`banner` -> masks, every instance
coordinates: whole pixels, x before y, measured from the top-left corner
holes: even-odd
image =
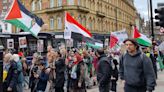
[[[22,48],[26,48],[27,46],[27,42],[26,37],[19,37],[19,47]]]
[[[37,51],[39,52],[43,52],[44,42],[43,40],[37,40]]]
[[[7,48],[10,49],[14,49],[14,39],[7,39]]]
[[[128,38],[128,33],[127,35],[126,29],[122,29],[124,30],[113,32],[110,34],[114,35],[116,38],[117,36],[118,42],[119,45],[123,44],[123,41]]]

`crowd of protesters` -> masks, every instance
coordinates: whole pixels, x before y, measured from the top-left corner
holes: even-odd
[[[71,92],[86,92],[87,88],[91,88],[94,85],[98,85],[100,92],[109,92],[110,89],[113,92],[117,92],[117,81],[119,76],[118,64],[120,68],[120,76],[121,80],[125,81],[125,92],[146,92],[146,90],[152,91],[155,87],[156,83],[154,78],[157,78],[157,74],[156,57],[146,49],[139,50],[139,45],[135,41],[131,39],[127,39],[124,43],[125,43],[127,52],[119,55],[110,52],[106,49],[101,48],[99,49],[95,49],[91,48],[87,49],[78,48],[72,48],[68,50],[63,46],[61,46],[57,49],[52,47],[51,45],[47,46],[47,53],[45,56],[41,56],[38,52],[34,53],[31,62],[27,64],[27,59],[23,54],[17,53],[4,52],[3,67],[3,92],[24,92],[25,89],[30,89],[31,92],[66,92],[64,91]],[[116,57],[121,56],[120,63]],[[138,63],[138,57],[141,62],[142,63]],[[141,61],[144,57],[144,62]],[[142,50],[144,53],[146,54],[142,54]],[[140,91],[137,91],[139,87]],[[156,77],[153,76],[156,75]]]

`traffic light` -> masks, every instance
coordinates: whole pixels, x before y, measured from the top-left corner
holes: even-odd
[[[159,21],[155,22],[156,26],[164,27],[164,7],[162,8],[155,9],[155,13],[156,13],[155,19]]]

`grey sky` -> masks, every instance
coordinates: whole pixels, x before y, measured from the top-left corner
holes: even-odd
[[[136,9],[137,7],[137,11],[141,14],[141,17],[144,17],[146,21],[147,19],[148,21],[148,6],[147,1],[151,1],[149,0],[135,0],[135,4],[134,2]],[[153,12],[154,14],[154,9],[157,8],[157,3],[162,3],[160,2],[164,3],[164,0],[152,0],[153,6]]]

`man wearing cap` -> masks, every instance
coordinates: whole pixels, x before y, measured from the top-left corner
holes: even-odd
[[[124,42],[125,46],[126,44],[126,48],[127,52],[120,58],[120,77],[123,83],[125,83],[124,92],[152,92],[154,89],[156,84],[156,80],[154,71],[152,63],[150,59],[143,53],[139,50],[139,46],[137,42],[133,39],[126,39]]]

